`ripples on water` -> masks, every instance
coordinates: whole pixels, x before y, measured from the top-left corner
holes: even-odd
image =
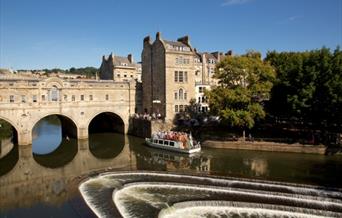
[[[329,189],[322,187],[280,183],[264,182],[253,180],[244,180],[232,178],[226,179],[163,173],[137,172],[114,173],[104,174],[88,179],[79,186],[80,191],[88,206],[100,217],[116,217],[120,215],[124,217],[244,217],[342,217],[342,191],[338,189]]]

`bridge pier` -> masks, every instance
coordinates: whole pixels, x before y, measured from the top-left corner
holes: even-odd
[[[77,127],[77,137],[79,140],[88,139],[88,128],[82,127]]]
[[[18,145],[31,145],[32,143],[32,135],[31,131],[25,130],[18,133]]]

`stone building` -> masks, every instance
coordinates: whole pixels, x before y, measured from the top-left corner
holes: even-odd
[[[99,79],[104,80],[111,80],[119,82],[127,81],[136,80],[140,82],[141,80],[141,64],[139,63],[135,63],[133,59],[133,57],[130,53],[127,57],[116,56],[112,54],[110,54],[107,59],[105,56],[103,56],[99,74]]]
[[[194,59],[194,50],[190,44],[189,37],[187,36],[180,38],[176,41],[163,40],[159,31],[156,35],[156,39],[153,43],[150,36],[145,37],[143,43],[142,60],[143,105],[144,111],[148,113],[156,113],[167,119],[172,120],[176,113],[184,111],[188,104],[190,99],[195,97],[195,79],[194,74],[195,70]]]
[[[176,114],[185,110],[189,104],[190,99],[196,99],[199,111],[208,111],[208,105],[204,95],[204,90],[218,84],[217,79],[213,78],[216,63],[226,56],[222,52],[207,53],[209,52],[200,53],[192,47],[188,36],[181,37],[176,41],[171,41],[163,39],[158,31],[155,41],[153,43],[150,36],[145,37],[143,42],[142,61],[143,104],[144,111],[147,113],[159,113],[167,119],[172,120]]]
[[[204,97],[205,90],[210,90],[214,86],[218,85],[218,80],[213,77],[214,75],[216,64],[228,55],[232,55],[232,51],[228,51],[225,55],[221,52],[214,52],[210,53],[206,52],[199,53],[195,48],[195,55],[194,59],[195,67],[195,85],[196,95],[195,97],[197,105],[197,110],[200,112],[208,112],[209,108],[208,102],[205,96]]]

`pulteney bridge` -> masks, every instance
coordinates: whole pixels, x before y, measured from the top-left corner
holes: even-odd
[[[101,129],[110,128],[123,133],[127,133],[130,115],[136,112],[138,105],[137,103],[139,94],[136,87],[136,82],[121,82],[89,80],[64,80],[52,77],[45,79],[27,79],[23,80],[15,79],[0,79],[0,118],[6,121],[12,125],[16,131],[17,139],[19,145],[27,145],[32,144],[32,132],[33,128],[37,122],[46,117],[52,115],[57,115],[61,121],[62,129],[62,135],[72,137],[79,139],[87,139],[90,125],[94,130]]]

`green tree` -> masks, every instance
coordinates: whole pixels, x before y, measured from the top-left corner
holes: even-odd
[[[243,130],[252,128],[257,120],[265,117],[263,102],[269,99],[271,90],[275,77],[275,73],[272,67],[266,62],[262,61],[260,53],[253,51],[251,51],[242,56],[228,56],[216,65],[215,78],[219,79],[219,86],[205,93],[209,99],[210,112],[214,115],[220,116],[221,122],[232,127],[237,127]]]
[[[342,53],[338,47],[333,53],[328,49],[323,47],[322,49],[302,52],[283,52],[279,53],[274,51],[268,53],[266,59],[276,69],[277,77],[275,84],[272,90],[271,100],[269,106],[269,111],[273,116],[283,118],[291,121],[298,121],[306,125],[313,125],[317,128],[324,129],[328,127],[336,129],[341,129],[342,121]]]

